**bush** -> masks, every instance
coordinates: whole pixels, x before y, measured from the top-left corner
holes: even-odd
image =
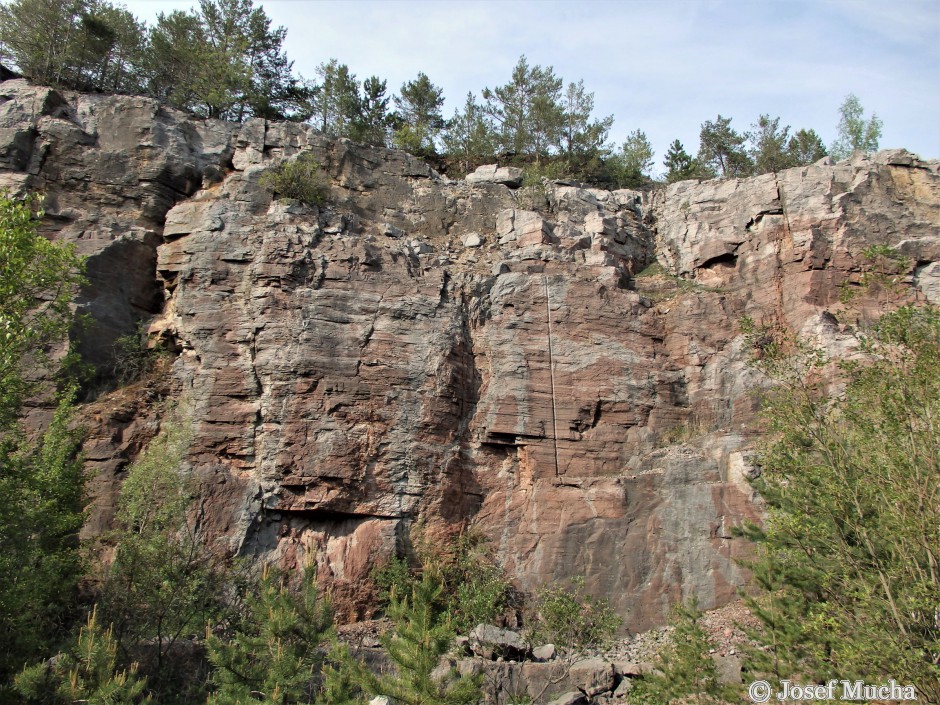
[[[265,172],[262,176],[260,182],[262,186],[272,189],[276,197],[285,200],[293,200],[312,205],[323,205],[326,201],[328,190],[327,179],[313,155],[308,152],[299,154],[295,159],[287,160]]]
[[[766,647],[750,655],[751,672],[824,681],[831,676],[876,683],[892,678],[917,687],[921,700],[940,703],[940,624],[936,618],[940,598],[940,554],[937,537],[940,512],[940,310],[931,306],[908,306],[883,316],[867,342],[868,361],[842,364],[845,387],[839,398],[830,400],[821,388],[807,383],[825,361],[809,352],[797,373],[784,376],[778,371],[789,359],[788,346],[771,343],[763,346],[759,365],[784,379],[765,410],[773,436],[760,453],[761,475],[754,482],[770,509],[764,526],[747,525],[743,533],[757,543],[757,557],[750,565],[761,594],[748,603],[765,628],[754,636]]]
[[[733,690],[720,682],[717,665],[710,655],[712,645],[699,622],[701,613],[694,604],[688,606],[676,605],[670,622],[673,628],[667,644],[657,655],[654,672],[647,675],[636,683],[629,696],[631,705],[660,705],[677,702],[699,705],[717,705],[721,703],[736,701]]]
[[[610,644],[623,621],[610,606],[607,599],[593,599],[585,593],[583,577],[573,579],[573,588],[569,589],[555,582],[539,590],[534,607],[534,627],[530,630],[533,641],[555,644],[559,649],[572,653],[590,649],[603,648]]]

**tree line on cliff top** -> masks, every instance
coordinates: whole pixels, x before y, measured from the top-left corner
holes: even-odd
[[[424,72],[401,86],[397,94],[389,93],[387,81],[373,75],[361,80],[335,58],[318,65],[315,78],[299,77],[283,49],[287,29],[273,27],[263,8],[248,0],[200,0],[198,9],[161,13],[153,26],[147,26],[126,9],[105,0],[11,0],[0,6],[0,57],[37,83],[79,90],[148,95],[201,117],[241,121],[252,117],[309,122],[324,133],[372,145],[393,146],[438,161],[441,168],[465,171],[496,159],[529,167],[534,176],[571,177],[605,186],[640,187],[652,183],[653,149],[643,130],[635,129],[618,148],[607,141],[614,116],[595,117],[594,97],[581,80],[566,83],[550,66],[530,65],[522,55],[505,84],[467,95],[464,105],[448,119],[443,114],[443,93]],[[743,177],[808,164],[829,154],[840,160],[855,150],[877,150],[882,122],[874,115],[866,119],[858,99],[850,94],[840,108],[839,138],[827,149],[813,128],[793,131],[778,118],[763,113],[749,131],[738,132],[723,115],[701,124],[699,153],[691,155],[678,139],[670,145],[662,163],[666,182],[692,178]]]

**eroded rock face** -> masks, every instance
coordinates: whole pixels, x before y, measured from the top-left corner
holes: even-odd
[[[404,153],[327,139],[306,126],[251,121],[243,125],[194,120],[141,98],[64,95],[14,81],[1,84],[0,145],[4,184],[47,190],[48,234],[75,243],[91,257],[92,282],[78,302],[112,338],[141,319],[177,351],[168,392],[192,403],[197,427],[189,459],[204,481],[205,527],[214,546],[291,565],[315,559],[345,618],[362,617],[370,610],[367,576],[391,553],[407,550],[410,530],[419,522],[426,539],[443,541],[468,525],[476,526],[524,589],[582,574],[590,591],[610,598],[632,632],[661,623],[674,601],[695,596],[705,609],[728,601],[747,577],[734,561],[745,549],[730,529],[759,511],[747,480],[756,426],[754,390],[768,382],[747,365],[751,352],[737,328],[742,316],[814,334],[833,353],[852,354],[853,328],[832,318],[842,284],[853,287],[864,276],[863,248],[886,243],[911,258],[905,276],[936,297],[940,185],[937,168],[900,151],[736,181],[683,182],[651,197],[628,191],[608,192],[562,185],[512,191],[501,183],[450,181]],[[313,153],[331,185],[323,207],[274,201],[261,173],[303,150]],[[125,436],[141,423],[104,418],[93,436],[100,497],[112,497],[123,466],[139,445]],[[655,259],[680,278],[635,276]],[[86,348],[106,360],[109,336],[99,335]]]

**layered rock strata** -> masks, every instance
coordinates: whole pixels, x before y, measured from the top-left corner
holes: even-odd
[[[0,86],[0,181],[9,188],[45,191],[48,236],[74,243],[89,257],[89,285],[76,301],[95,327],[79,339],[86,356],[107,370],[115,338],[141,323],[176,352],[166,393],[190,403],[196,430],[188,460],[203,482],[204,528],[219,550],[295,564],[313,559],[347,619],[367,615],[369,572],[394,552],[407,551],[414,526],[433,542],[474,525],[524,589],[583,574],[592,593],[609,597],[632,632],[661,623],[673,601],[694,596],[704,608],[726,603],[747,578],[735,561],[745,548],[730,529],[759,511],[747,480],[757,424],[755,391],[768,382],[748,364],[752,353],[737,325],[743,317],[808,335],[836,354],[852,353],[854,322],[835,318],[841,291],[863,283],[866,247],[888,245],[907,257],[897,278],[934,300],[940,251],[940,179],[937,166],[901,151],[741,180],[679,183],[653,195],[547,183],[541,188],[511,189],[495,169],[469,181],[450,181],[410,155],[326,138],[307,126],[253,120],[242,125],[194,119],[143,98],[67,95],[10,80]],[[94,526],[103,527],[124,467],[152,427],[129,414],[101,414],[90,435],[89,465],[100,500]],[[328,197],[322,207],[276,201],[261,175],[301,152],[312,152],[328,180]],[[855,313],[864,317],[877,301],[861,298]],[[637,276],[655,262],[665,274]]]

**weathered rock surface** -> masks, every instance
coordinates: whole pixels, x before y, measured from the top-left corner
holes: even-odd
[[[452,182],[404,153],[328,139],[307,126],[254,120],[241,125],[193,119],[143,98],[71,95],[8,80],[0,86],[0,185],[46,192],[46,232],[89,255],[89,285],[76,302],[95,322],[80,343],[88,358],[107,369],[115,338],[142,321],[177,353],[166,388],[195,406],[196,432],[188,458],[203,481],[204,528],[219,549],[297,565],[313,556],[344,617],[362,617],[370,608],[367,576],[387,555],[406,549],[409,530],[419,518],[432,541],[475,524],[524,589],[582,574],[593,594],[608,596],[631,632],[661,623],[674,601],[695,596],[705,609],[729,601],[747,577],[735,562],[744,547],[730,529],[758,512],[747,478],[756,424],[754,390],[768,382],[746,364],[751,354],[737,328],[740,317],[813,334],[832,353],[852,354],[853,326],[836,322],[840,287],[861,288],[868,246],[889,244],[911,260],[900,276],[935,298],[940,245],[940,179],[937,165],[898,151],[743,180],[678,183],[651,197],[556,184],[535,192],[509,189],[495,177]],[[122,469],[154,426],[103,414],[89,461],[101,502],[95,526],[104,526]],[[331,185],[326,206],[276,202],[260,182],[262,172],[303,150],[313,152]],[[656,258],[675,278],[635,276]],[[868,315],[864,296],[855,304],[860,317]]]

